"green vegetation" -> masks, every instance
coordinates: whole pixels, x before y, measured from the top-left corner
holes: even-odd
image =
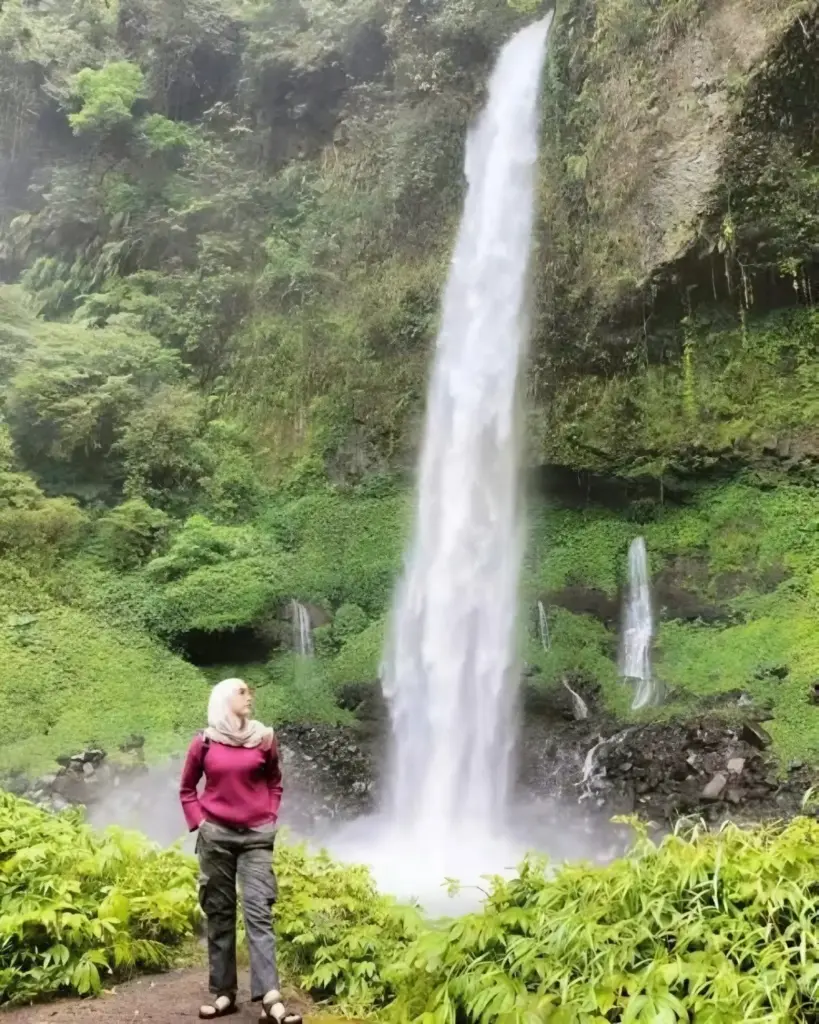
[[[62,992],[97,994],[104,983],[143,970],[159,969],[187,957],[199,916],[196,861],[174,848],[161,850],[136,833],[113,829],[98,834],[82,822],[79,811],[54,816],[0,790],[0,1003],[19,1003]],[[279,843],[274,859],[280,897],[276,917],[282,967],[303,988],[355,1011],[368,1011],[389,1001],[393,991],[387,978],[395,958],[421,930],[421,917],[415,908],[401,906],[377,892],[365,868],[336,865],[326,854],[309,855],[304,847]]]
[[[581,865],[564,868],[551,880],[536,863],[525,867],[518,879],[496,885],[485,911],[421,936],[397,970],[398,1002],[401,1019],[444,1024],[460,1019],[486,1024],[490,1021],[609,1022],[703,1021],[736,1024],[746,1021],[808,1022],[814,1013],[819,968],[810,925],[815,910],[816,822],[802,818],[790,824],[746,831],[730,826],[717,835],[696,831],[669,837],[657,848],[642,835],[631,855],[602,869]]]
[[[83,995],[97,993],[109,972],[122,976],[137,969],[156,969],[171,963],[181,942],[191,937],[198,913],[195,862],[172,850],[158,850],[139,835],[115,830],[99,836],[83,825],[77,812],[55,817],[0,791],[0,1003],[28,1001],[67,990]]]
[[[819,850],[819,825],[808,817],[749,830],[731,826],[716,834],[695,828],[667,837],[656,847],[638,825],[637,843],[627,856],[605,867],[575,865],[556,868],[529,860],[512,880],[494,879],[484,909],[459,919],[435,923],[377,893],[367,872],[281,843],[274,857],[280,891],[276,914],[283,965],[291,979],[317,997],[358,1015],[378,1012],[386,1020],[435,1024],[543,1021],[580,1024],[702,1020],[731,1024],[754,1020],[796,1024],[811,1022],[819,983],[819,952],[812,938]],[[195,861],[174,850],[158,851],[136,835],[113,831],[97,836],[73,814],[53,816],[0,793],[0,989],[3,1001],[17,1002],[58,991],[97,992],[105,979],[174,961],[197,921]]]
[[[643,522],[630,522],[608,511],[545,511],[535,525],[535,560],[526,586],[532,600],[564,602],[563,587],[594,591],[613,599],[625,584],[627,546],[638,533],[646,537],[652,573],[658,585],[661,622],[657,644],[657,671],[670,692],[663,715],[693,712],[702,699],[742,691],[771,707],[775,717],[769,726],[783,757],[814,761],[819,735],[819,710],[812,702],[812,687],[819,675],[816,639],[816,566],[819,555],[819,507],[812,487],[782,485],[765,491],[749,483],[704,488],[682,509],[650,502],[639,508]],[[559,607],[550,609],[551,652],[542,652],[534,629],[529,637],[527,659],[539,668],[547,684],[570,672],[600,683],[611,709],[626,714],[628,693],[617,680],[614,665],[618,639],[592,607],[586,615]],[[783,680],[769,674],[771,665],[785,669]]]

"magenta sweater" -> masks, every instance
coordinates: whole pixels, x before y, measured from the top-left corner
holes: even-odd
[[[180,797],[185,818],[190,830],[196,830],[204,819],[233,828],[250,828],[276,822],[282,795],[282,780],[277,746],[275,740],[271,749],[234,747],[211,741],[206,748],[203,736],[199,735],[191,742],[181,776]],[[205,784],[200,794],[196,789],[204,774]]]

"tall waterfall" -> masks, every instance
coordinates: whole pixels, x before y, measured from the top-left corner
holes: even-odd
[[[312,656],[314,651],[310,615],[308,609],[300,602],[294,599],[291,603],[291,614],[293,633],[293,649],[299,655],[308,657]]]
[[[421,857],[434,861],[444,845],[468,845],[498,829],[509,797],[518,675],[516,632],[519,575],[524,539],[520,481],[519,378],[527,341],[526,291],[533,222],[540,78],[551,17],[522,29],[501,51],[490,81],[487,106],[467,139],[465,169],[468,187],[457,243],[443,302],[442,321],[429,391],[412,542],[394,604],[382,679],[392,721],[392,756],[387,818]]]
[[[621,674],[627,679],[637,683],[632,707],[637,710],[657,701],[657,689],[652,678],[651,661],[651,646],[653,634],[653,624],[646,544],[642,537],[636,537],[630,545],[628,559],[628,592],[625,610],[625,626],[623,636],[621,659]]]

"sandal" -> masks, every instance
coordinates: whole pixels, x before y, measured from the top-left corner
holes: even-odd
[[[205,1020],[214,1019],[233,1014],[237,1012],[237,1005],[234,997],[224,995],[220,995],[210,1004],[203,1004],[199,1010],[199,1018]]]
[[[263,1022],[274,1021],[278,1024],[302,1024],[302,1015],[287,1010],[282,1000],[281,993],[277,990],[271,990],[264,997],[262,1001],[262,1015],[259,1020]]]

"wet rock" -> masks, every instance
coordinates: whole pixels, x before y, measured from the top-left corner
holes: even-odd
[[[772,743],[772,739],[770,735],[761,725],[751,722],[746,722],[743,726],[740,734],[740,738],[751,746],[759,750],[764,750],[770,747]]]
[[[703,789],[702,794],[702,799],[709,802],[718,800],[720,799],[727,784],[727,777],[722,773],[716,773]]]
[[[84,775],[87,779],[95,775],[95,768],[93,764],[89,761],[85,761],[82,766],[82,770]]]

